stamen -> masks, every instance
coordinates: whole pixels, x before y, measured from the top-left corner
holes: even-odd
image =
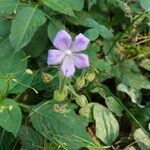
[[[65,50],[65,54],[67,55],[71,55],[72,54],[71,50]]]

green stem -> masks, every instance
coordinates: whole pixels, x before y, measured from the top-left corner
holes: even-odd
[[[61,78],[61,73],[59,73],[59,83],[60,81],[59,88],[59,92],[61,93],[63,91],[65,83],[66,77],[64,75],[62,79]]]
[[[82,141],[89,144],[93,146],[98,146],[93,143],[87,140],[77,136],[73,134],[72,135],[72,136],[80,140],[81,141]]]
[[[21,103],[18,103],[18,105],[26,109],[29,109],[29,106],[25,104]]]
[[[78,95],[73,89],[72,85],[70,83],[68,89],[75,97],[78,97]]]

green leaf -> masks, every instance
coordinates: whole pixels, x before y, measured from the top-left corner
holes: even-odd
[[[91,28],[93,29],[89,29],[83,34],[91,40],[89,41],[93,41],[97,39],[99,35],[99,31],[97,29]]]
[[[150,71],[150,59],[146,58],[147,59],[143,59],[140,63],[139,65],[143,68],[149,71]]]
[[[79,112],[81,116],[83,116],[87,118],[88,120],[88,122],[94,122],[93,115],[93,108],[96,103],[88,103],[87,105],[81,108]]]
[[[22,76],[20,78],[17,74],[16,78],[17,82],[9,82],[9,87],[10,85],[9,89],[9,93],[17,93],[22,92],[28,88],[30,88],[31,83],[32,83],[34,78],[36,74],[37,73],[33,74],[35,73],[31,74],[27,74],[25,70],[24,71],[24,72]],[[37,92],[37,91],[34,90],[34,92],[38,93]]]
[[[6,130],[12,133],[16,136],[20,127],[22,118],[22,116],[20,108],[16,102],[14,100],[10,99],[5,99],[1,102],[0,109],[0,126],[4,128]]]
[[[48,32],[48,36],[50,39],[52,43],[53,41],[53,40],[55,37],[57,32],[60,30],[66,28],[64,26],[60,21],[56,20],[53,20],[49,23],[47,31]]]
[[[10,50],[10,55],[14,50],[11,45],[8,37],[7,37],[3,40],[2,41],[0,44],[0,58],[4,58],[6,54],[7,55],[9,52]],[[2,65],[1,63],[0,66]],[[1,60],[0,59],[0,61],[1,61]],[[6,60],[5,59],[5,61],[6,61]],[[0,72],[1,72],[1,71],[0,70]]]
[[[67,20],[72,24],[86,26],[86,21],[84,21],[88,18],[86,17],[91,17],[90,13],[87,12],[82,10],[83,11],[76,12],[75,14],[76,18],[74,17],[68,17],[68,19]]]
[[[35,7],[36,8],[30,7],[24,7],[24,8],[20,10],[17,14],[15,19],[13,20],[12,25],[10,39],[12,45],[15,49],[16,52],[28,44],[36,31],[37,31],[38,28],[45,23],[46,19],[43,12],[39,10]]]
[[[103,38],[108,39],[115,37],[114,36],[112,32],[105,26],[100,24],[96,21],[90,18],[86,19],[85,22],[86,26],[92,28],[96,29]]]
[[[73,147],[74,149],[78,149],[82,147],[84,147],[90,144],[93,144],[90,139],[85,129],[85,127],[81,118],[75,114],[75,112],[65,104],[61,103],[57,103],[54,101],[46,102],[34,107],[32,112],[30,114],[31,120],[36,130],[41,133],[44,137],[48,139],[52,142],[53,140],[57,142],[61,146],[70,149]]]
[[[40,146],[42,149],[43,144],[43,140],[42,136],[30,127],[25,126],[21,126],[20,130],[19,131],[18,136],[21,140],[22,148],[20,149],[25,150],[34,150],[32,149],[36,150],[40,150],[39,149]]]
[[[96,21],[90,18],[88,18],[85,20],[85,24],[87,27],[94,28],[98,28],[99,27],[99,23]]]
[[[98,62],[99,66],[98,64],[97,69],[100,71],[110,71],[111,70],[111,66],[107,63],[109,62],[107,62],[103,59],[100,59],[98,60],[99,64]]]
[[[6,20],[0,20],[0,43],[9,35],[10,31],[11,24],[10,21]]]
[[[106,27],[103,25],[99,25],[98,29],[99,31],[99,33],[103,38],[108,39],[115,37],[114,36],[112,32]]]
[[[106,103],[109,109],[118,116],[121,117],[122,115],[123,108],[122,107],[116,100],[114,97],[110,96],[106,98]]]
[[[23,50],[25,50],[26,54],[30,55],[32,57],[37,57],[41,55],[44,51],[45,50],[46,50],[47,45],[49,41],[49,39],[47,35],[47,24],[45,24],[39,28],[36,32],[34,36],[28,45],[26,47],[25,46]]]
[[[80,11],[83,9],[84,4],[84,0],[65,0],[66,2],[67,3],[71,5],[69,6],[71,6],[73,10]]]
[[[16,93],[21,92],[28,88],[29,85],[31,84],[34,77],[34,75],[26,73],[27,61],[27,57],[23,51],[20,51],[16,53],[14,53],[14,50],[11,45],[8,38],[7,37],[0,45],[0,74],[1,84],[4,85],[5,85],[7,81],[9,84],[9,89],[7,89],[9,93]],[[6,91],[6,89],[3,89],[7,86],[5,86],[0,90]]]
[[[119,131],[119,126],[117,121],[111,112],[105,107],[99,104],[98,104],[94,106],[93,110],[93,114],[96,124],[96,136],[103,142],[108,145],[112,144],[116,139],[118,137]]]
[[[18,76],[23,73],[21,73],[19,74],[19,72],[25,70],[26,66],[27,66],[27,62],[25,58],[24,62],[22,59],[23,59],[27,56],[22,52],[14,53],[14,50],[10,44],[8,37],[2,44],[2,47],[0,49],[0,53],[2,53],[0,57],[0,69],[1,73],[5,76],[6,75],[11,74],[15,73],[14,74],[18,72]]]
[[[92,66],[92,67],[96,68],[98,63],[98,61],[94,61],[98,59],[98,54],[96,54],[100,51],[100,47],[96,44],[93,44],[91,45],[90,46],[86,51],[85,53],[87,53],[89,57],[90,63]]]
[[[0,15],[3,14],[12,14],[16,8],[19,2],[18,0],[0,0]]]
[[[125,9],[126,7],[125,2],[124,2],[121,0],[114,0],[109,2],[111,3],[109,5],[113,4],[115,7],[119,7],[121,10],[126,11]]]
[[[76,17],[75,16],[75,15],[73,11],[73,9],[70,5],[66,0],[43,0],[44,4],[48,6],[50,8],[61,13],[66,14],[70,16]]]
[[[140,91],[133,88],[130,88],[125,85],[125,84],[122,83],[118,85],[117,88],[118,90],[126,93],[130,96],[133,103],[138,103],[138,105],[141,101],[141,95]]]
[[[89,0],[88,3],[88,9],[90,10],[93,6],[97,4],[97,0]]]
[[[134,134],[134,138],[141,150],[149,150],[150,148],[150,139],[148,135],[146,135],[146,133],[140,128],[139,128],[135,130]]]
[[[94,20],[97,24],[103,24],[107,25],[108,20],[105,18],[107,18],[106,16],[95,11],[82,11],[84,10],[75,12],[76,19],[75,17],[67,17],[67,21],[68,21],[72,24],[86,26],[84,27],[94,28],[92,24],[90,25],[88,25],[90,21]],[[100,21],[99,22],[99,23],[95,21],[96,20]]]
[[[139,0],[141,6],[144,10],[149,11],[150,11],[150,0]]]
[[[100,49],[99,45],[95,44],[94,44],[90,45],[90,46],[86,51],[85,53],[88,54],[90,62],[91,65],[93,69],[96,69],[100,71],[110,71],[111,69],[111,67],[108,62],[103,59],[98,59],[98,53],[100,50]],[[95,61],[96,60],[98,61]]]
[[[147,76],[143,76],[140,72],[138,67],[134,61],[130,60],[124,60],[120,66],[119,67],[117,71],[117,75],[124,84],[129,86],[135,89],[139,90],[143,88],[144,89],[150,89],[150,81],[145,77]]]
[[[12,137],[10,136],[10,134],[8,134],[5,129],[2,129],[2,128],[0,129],[0,139],[2,140],[0,141],[0,148],[1,150],[9,150],[12,149],[12,146],[11,143],[12,141],[11,140],[12,140]],[[6,134],[7,133],[7,134]]]

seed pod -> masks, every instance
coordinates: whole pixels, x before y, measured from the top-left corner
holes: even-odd
[[[86,73],[85,77],[87,81],[88,80],[90,82],[94,80],[95,76],[95,73],[93,72],[91,73]]]
[[[49,83],[52,79],[52,76],[50,74],[42,72],[42,78],[45,83]]]
[[[84,107],[85,106],[88,104],[88,100],[87,99],[84,95],[82,95],[78,96],[76,99],[75,97],[76,102],[80,107]]]
[[[85,83],[85,78],[83,77],[78,77],[76,80],[76,85],[78,89],[80,89],[84,87]]]
[[[60,93],[60,90],[55,90],[54,93],[54,98],[53,96],[54,100],[55,100],[59,102],[60,102],[64,101],[68,94],[67,89],[63,89]]]

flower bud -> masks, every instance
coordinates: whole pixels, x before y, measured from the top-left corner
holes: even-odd
[[[82,95],[78,96],[76,99],[75,97],[76,102],[80,107],[84,107],[85,106],[88,104],[88,100],[87,99],[84,95]]]
[[[13,105],[9,105],[8,108],[10,111],[13,109]]]
[[[67,89],[63,89],[60,93],[60,90],[55,90],[54,93],[54,100],[59,101],[57,102],[61,102],[64,101],[67,96],[67,93],[68,95]]]
[[[86,73],[85,77],[86,79],[86,80],[90,81],[90,82],[94,80],[95,76],[95,73],[93,72],[91,73]]]
[[[49,83],[52,79],[52,76],[50,74],[42,72],[42,78],[45,83]]]
[[[78,77],[76,81],[76,85],[78,89],[80,89],[84,87],[85,83],[85,78],[83,77]]]
[[[33,75],[33,73],[31,69],[26,69],[26,71],[25,72],[30,75]]]

